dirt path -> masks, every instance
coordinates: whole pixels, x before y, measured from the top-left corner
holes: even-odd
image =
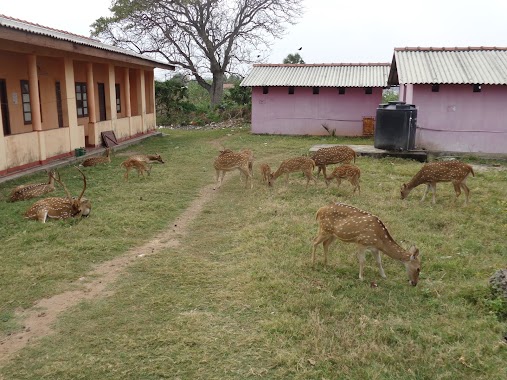
[[[54,331],[52,326],[61,313],[83,301],[108,295],[107,288],[116,281],[122,272],[134,261],[140,260],[149,255],[155,254],[165,249],[178,247],[182,238],[187,234],[190,223],[201,213],[203,206],[213,198],[216,193],[214,184],[210,184],[201,189],[200,194],[180,216],[164,231],[142,246],[132,248],[126,254],[101,264],[71,285],[79,289],[65,292],[46,299],[39,300],[34,306],[17,314],[17,318],[23,322],[24,330],[12,334],[0,340],[0,368],[20,350],[26,346],[42,337],[52,334]],[[218,149],[222,148],[221,139],[209,142]],[[226,181],[233,176],[225,176]]]

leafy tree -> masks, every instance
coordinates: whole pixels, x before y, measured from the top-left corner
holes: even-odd
[[[399,99],[399,92],[392,89],[387,89],[383,91],[382,99],[382,103],[387,103],[390,101],[395,101]]]
[[[260,50],[269,48],[273,38],[281,37],[287,24],[294,24],[302,13],[301,4],[303,0],[112,0],[111,16],[98,18],[92,26],[94,35],[117,46],[130,49],[140,53],[155,53],[164,57],[168,63],[182,67],[194,75],[197,82],[210,93],[212,106],[219,104],[223,96],[223,87],[225,75],[237,64],[254,62]],[[212,75],[212,82],[206,81],[204,75]]]
[[[177,75],[172,78],[163,82],[155,81],[155,94],[157,110],[157,115],[165,121],[168,121],[178,117],[182,113],[190,111],[195,108],[192,104],[188,102],[188,88],[184,76]]]
[[[304,60],[302,58],[299,53],[294,53],[296,54],[288,54],[288,55],[283,61],[284,64],[305,64]]]

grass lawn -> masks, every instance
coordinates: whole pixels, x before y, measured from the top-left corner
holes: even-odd
[[[119,163],[126,158],[116,155],[110,165],[85,169],[89,183],[85,196],[92,200],[92,216],[79,222],[52,220],[45,224],[26,220],[21,215],[34,201],[0,203],[2,247],[0,251],[0,338],[21,328],[23,321],[15,319],[15,311],[30,307],[36,300],[63,292],[98,263],[112,259],[145,242],[172,224],[198,194],[200,189],[214,181],[213,160],[217,153],[217,142],[230,149],[251,148],[256,154],[254,188],[246,191],[237,171],[225,175],[229,178],[193,222],[180,245],[134,262],[115,284],[108,296],[84,302],[64,313],[55,325],[55,333],[20,351],[0,372],[4,379],[330,379],[506,379],[507,345],[503,338],[507,325],[495,316],[487,285],[489,276],[506,265],[507,197],[507,170],[479,170],[467,181],[471,191],[470,205],[463,207],[463,197],[455,202],[452,184],[437,185],[437,203],[419,202],[424,187],[414,189],[407,200],[401,201],[398,189],[422,166],[418,162],[393,158],[377,159],[361,157],[356,161],[361,170],[361,196],[353,195],[349,182],[326,187],[322,178],[305,189],[305,180],[300,173],[291,175],[288,187],[280,177],[272,190],[262,184],[258,166],[266,161],[274,171],[283,159],[304,154],[314,143],[371,143],[367,140],[316,137],[257,136],[244,129],[204,131],[167,130],[164,138],[153,138],[127,150],[161,154],[167,164],[154,166],[150,177],[143,180],[134,175],[125,184]],[[338,200],[377,214],[404,248],[415,244],[421,251],[422,271],[418,287],[410,287],[402,265],[383,255],[387,279],[381,279],[372,257],[368,255],[364,281],[359,281],[355,245],[338,242],[332,245],[328,266],[324,266],[322,247],[318,251],[318,265],[311,267],[311,241],[318,233],[314,215],[319,207]],[[73,195],[81,191],[81,177],[73,167],[59,170],[62,178]],[[5,200],[11,189],[18,184],[45,180],[43,173],[0,185],[0,196]]]

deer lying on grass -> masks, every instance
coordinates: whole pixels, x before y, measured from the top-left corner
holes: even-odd
[[[412,178],[410,182],[401,186],[401,199],[406,199],[412,189],[422,184],[426,184],[427,186],[420,202],[424,201],[427,194],[430,189],[432,190],[432,203],[435,204],[436,183],[441,182],[452,182],[457,198],[461,193],[461,189],[463,189],[465,196],[465,205],[468,203],[470,191],[466,184],[466,179],[470,173],[474,176],[473,168],[469,165],[458,161],[451,161],[447,162],[434,162],[425,164],[416,175]]]
[[[248,184],[250,181],[250,188],[253,188],[252,177],[252,173],[253,153],[250,149],[246,149],[238,153],[232,151],[226,148],[225,150],[221,151],[219,156],[215,158],[214,165],[216,172],[216,182],[219,182],[218,188],[221,187],[226,172],[238,169],[246,178],[246,188],[248,188]]]
[[[271,169],[269,165],[265,163],[260,165],[260,170],[263,183],[267,183],[269,180],[271,173]]]
[[[138,178],[141,174],[144,179],[144,173],[147,172],[150,176],[151,168],[145,161],[139,160],[136,158],[131,157],[121,163],[120,167],[122,167],[126,169],[124,176],[125,181],[128,181],[128,177],[130,169],[135,169],[137,170]]]
[[[86,178],[82,171],[78,168],[76,168],[81,174],[83,178],[83,189],[78,198],[70,196],[70,193],[63,182],[59,178],[55,180],[62,186],[68,197],[53,197],[40,200],[33,204],[25,213],[26,218],[40,221],[44,224],[48,218],[63,219],[72,218],[70,217],[78,218],[82,216],[88,216],[91,211],[91,202],[82,196],[86,189]]]
[[[316,185],[316,180],[313,176],[312,172],[315,167],[315,164],[313,160],[307,157],[303,156],[299,156],[283,161],[275,172],[270,174],[268,182],[268,186],[273,186],[276,179],[282,175],[285,175],[286,181],[286,186],[288,183],[290,173],[297,172],[301,171],[305,175],[307,180],[306,187],[308,187],[309,181],[313,180]]]
[[[326,177],[326,166],[332,164],[339,164],[337,163],[348,164],[352,162],[352,160],[355,164],[356,155],[355,151],[351,148],[347,146],[332,146],[334,147],[322,148],[315,152],[309,156],[314,160],[315,164],[318,168],[317,177],[322,170],[324,177]]]
[[[83,161],[81,165],[85,167],[95,166],[96,165],[105,163],[109,163],[111,162],[110,151],[111,153],[111,148],[106,148],[104,155],[105,156],[98,157],[94,157],[88,158]]]
[[[327,264],[327,256],[330,244],[337,238],[344,242],[358,243],[360,249],[357,255],[359,262],[359,279],[362,280],[365,261],[365,254],[367,250],[371,251],[375,257],[382,278],[386,277],[382,266],[380,252],[404,264],[407,272],[410,284],[414,286],[418,283],[420,268],[419,250],[413,245],[408,251],[398,245],[391,236],[383,223],[378,217],[354,207],[340,203],[333,203],[320,208],[315,216],[319,224],[319,234],[313,241],[312,262],[314,266],[317,246],[322,243],[324,252],[324,263]]]
[[[54,171],[47,171],[49,179],[48,178],[48,183],[43,183],[22,185],[18,186],[14,189],[12,191],[9,198],[9,202],[14,202],[22,200],[25,200],[40,196],[47,193],[51,192],[55,190],[54,184],[56,172]],[[58,176],[59,179],[59,173]]]
[[[153,163],[157,162],[163,164],[165,163],[160,154],[156,153],[158,154],[149,154],[145,155],[141,154],[131,156],[127,159],[133,159],[145,162],[146,163]]]
[[[347,179],[354,187],[353,192],[354,194],[357,188],[359,195],[360,193],[360,188],[359,179],[361,173],[359,167],[354,165],[346,164],[336,167],[330,176],[325,178],[326,185],[328,186],[330,182],[334,179],[336,179],[338,188],[340,185],[342,179]]]

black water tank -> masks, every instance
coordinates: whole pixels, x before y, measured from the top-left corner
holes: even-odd
[[[387,104],[380,104],[376,112],[376,117],[374,139],[374,147],[379,149],[390,150],[413,150],[415,147],[415,136],[417,117],[417,110],[415,105],[397,101],[391,101]]]

